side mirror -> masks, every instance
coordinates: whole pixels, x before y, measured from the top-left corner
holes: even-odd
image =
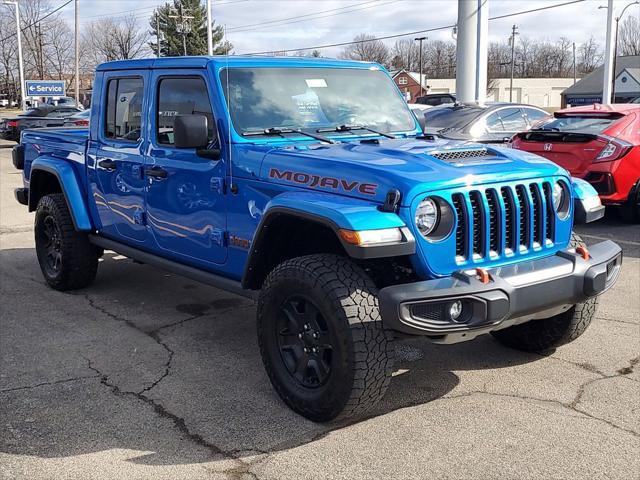
[[[187,148],[206,149],[209,143],[208,136],[208,120],[205,115],[193,114],[182,114],[174,116],[174,145],[178,148]]]

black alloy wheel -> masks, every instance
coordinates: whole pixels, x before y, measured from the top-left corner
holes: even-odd
[[[286,300],[281,307],[277,326],[278,336],[278,346],[282,360],[291,376],[303,387],[316,388],[325,384],[331,374],[331,368],[333,348],[331,336],[327,324],[319,310],[310,299],[304,296],[294,296]]]

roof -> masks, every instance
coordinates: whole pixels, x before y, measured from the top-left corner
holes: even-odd
[[[289,67],[316,66],[343,68],[369,68],[374,67],[382,69],[377,63],[309,57],[288,57],[250,56],[196,56],[174,57],[150,58],[116,61],[103,63],[97,67],[97,71],[105,71],[162,68],[205,68],[211,63],[217,68],[223,68],[227,66],[239,67],[246,66],[259,66],[268,67],[285,66]]]
[[[619,103],[617,104],[604,105],[598,104],[589,105],[567,108],[557,111],[558,114],[570,113],[574,114],[585,113],[595,113],[593,112],[602,113],[620,113],[626,115],[632,112],[640,112],[640,106],[637,104],[624,103],[624,104]]]
[[[563,95],[601,95],[603,86],[604,66],[601,66],[562,92]],[[640,69],[636,66],[640,65],[640,56],[636,55],[634,56],[620,56],[616,58],[616,71],[614,76],[616,77],[625,69],[636,78],[640,82],[637,77],[640,77]],[[630,72],[635,71],[635,73]]]
[[[396,78],[399,74],[403,73],[407,75],[413,79],[416,83],[420,84],[420,74],[416,72],[407,71],[406,69],[400,69],[402,70],[395,71],[391,74],[392,78]],[[427,74],[422,74],[422,81],[423,79],[422,85],[426,87],[427,78]]]

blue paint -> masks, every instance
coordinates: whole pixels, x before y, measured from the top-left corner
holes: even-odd
[[[97,68],[89,130],[24,131],[22,141],[25,146],[25,186],[37,170],[53,170],[60,179],[78,229],[98,231],[99,234],[167,258],[236,279],[241,279],[249,250],[229,243],[231,237],[252,240],[262,217],[272,208],[285,208],[327,219],[333,226],[353,230],[409,227],[416,238],[417,248],[410,261],[423,279],[449,275],[454,271],[479,266],[493,267],[550,255],[567,246],[572,226],[572,215],[565,221],[558,221],[552,243],[534,249],[488,259],[456,262],[454,237],[437,242],[428,242],[417,231],[414,221],[417,206],[426,195],[436,195],[450,203],[453,194],[493,187],[565,179],[577,196],[591,194],[582,182],[571,182],[566,171],[539,156],[522,151],[490,146],[490,155],[481,161],[458,164],[437,159],[433,153],[479,146],[446,140],[427,141],[415,138],[420,127],[397,133],[397,139],[385,139],[363,130],[333,137],[338,144],[328,145],[306,137],[242,137],[230,126],[221,82],[226,68],[246,67],[383,69],[378,64],[325,59],[249,57],[187,57],[120,61],[103,64]],[[221,157],[215,161],[197,156],[193,150],[182,150],[158,143],[156,136],[156,90],[161,77],[186,75],[202,78],[206,83],[220,141]],[[105,138],[105,89],[110,78],[134,76],[142,78],[144,85],[140,139],[134,143]],[[402,195],[398,214],[378,210],[390,189],[398,189]],[[149,178],[144,170],[161,166],[168,174],[166,179]],[[105,158],[117,163],[113,172],[98,165]],[[375,137],[380,143],[361,142]]]

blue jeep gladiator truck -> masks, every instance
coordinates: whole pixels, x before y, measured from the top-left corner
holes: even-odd
[[[363,414],[383,396],[393,373],[393,337],[418,334],[438,343],[456,343],[488,332],[505,345],[527,351],[544,351],[580,337],[594,317],[598,297],[616,281],[622,261],[621,249],[610,240],[586,248],[572,232],[575,217],[591,220],[603,214],[596,193],[551,162],[527,152],[444,140],[425,135],[386,71],[377,64],[320,59],[248,57],[191,57],[119,61],[97,67],[89,129],[43,129],[23,132],[20,145],[14,148],[14,165],[24,171],[24,187],[16,190],[16,199],[34,212],[36,253],[45,281],[61,292],[86,287],[95,279],[99,258],[106,249],[257,300],[257,335],[266,371],[277,393],[295,411],[317,422]]]

